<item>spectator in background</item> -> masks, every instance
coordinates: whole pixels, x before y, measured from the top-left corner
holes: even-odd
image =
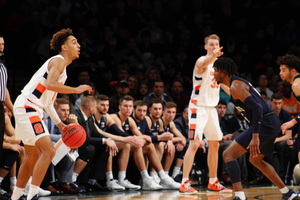
[[[150,88],[149,92],[151,91],[152,93],[153,86],[155,81],[160,79],[160,75],[158,69],[155,67],[150,67],[145,73],[144,78],[145,76],[145,82],[146,80],[149,90]]]
[[[266,92],[264,91],[260,91],[262,92],[259,92],[261,96],[266,103],[270,105],[270,100],[269,100]]]
[[[129,75],[128,80],[127,78],[128,85],[130,92],[129,90],[129,95],[133,96],[135,97],[137,93],[138,87],[138,83],[137,79],[135,75]]]
[[[136,100],[142,100],[146,97],[144,96],[147,96],[149,92],[148,91],[148,86],[146,82],[141,82],[139,85],[139,87],[137,93],[135,97]]]
[[[292,91],[291,84],[287,82],[283,82],[283,87],[281,92],[282,92],[283,99],[283,103],[282,108],[288,112],[293,116],[294,116],[298,113],[300,113],[300,103],[299,105],[296,99],[292,93]]]
[[[77,83],[75,84],[80,85],[90,83],[91,79],[90,78],[90,73],[86,70],[81,70],[77,75]],[[71,94],[71,101],[73,105],[74,106],[77,99],[81,98],[83,95],[83,93],[79,94]]]
[[[153,99],[159,99],[165,104],[167,102],[173,102],[173,100],[170,96],[165,93],[165,89],[164,82],[161,80],[155,80],[154,83],[152,90],[154,90],[146,96],[144,97],[143,101],[144,101],[149,105]]]
[[[170,91],[169,96],[173,99],[177,106],[177,115],[180,115],[183,111],[185,107],[189,102],[190,98],[188,95],[183,92],[184,90],[182,82],[178,80],[174,80],[172,83]]]
[[[257,83],[258,87],[257,85],[256,90],[259,92],[265,92],[267,96],[268,100],[270,100],[273,93],[268,86],[269,85],[267,76],[265,74],[261,74],[260,76],[259,74],[259,78]]]
[[[114,95],[110,97],[109,104],[109,109],[108,113],[113,114],[111,113],[116,113],[119,109],[118,110],[119,103],[119,99],[124,96],[128,94],[130,91],[128,82],[125,80],[120,80],[117,87],[117,94]]]

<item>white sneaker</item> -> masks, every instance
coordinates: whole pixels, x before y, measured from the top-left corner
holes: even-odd
[[[39,188],[38,195],[39,196],[47,196],[51,195],[51,191],[42,189],[43,188]]]
[[[137,190],[141,189],[141,186],[139,185],[132,184],[131,182],[126,179],[124,180],[119,180],[119,184],[127,189],[132,190]]]
[[[163,186],[163,189],[179,189],[180,187],[180,183],[174,181],[170,176],[166,176],[166,177],[161,179],[161,183],[160,181],[161,186]]]
[[[160,190],[164,188],[160,185],[154,182],[154,180],[150,177],[151,178],[147,178],[142,180],[142,189],[145,190]]]
[[[151,176],[151,177],[155,183],[159,184],[161,180],[158,176],[159,175],[154,175],[156,176]]]
[[[117,180],[113,179],[114,180],[110,180],[106,182],[106,187],[110,190],[125,190],[125,187],[121,186],[118,182]]]

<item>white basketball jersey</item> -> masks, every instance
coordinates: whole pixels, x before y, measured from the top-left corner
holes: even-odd
[[[48,59],[41,67],[32,77],[28,84],[23,88],[22,92],[22,96],[28,100],[32,102],[42,108],[51,104],[55,101],[57,94],[56,92],[49,90],[46,89],[45,84],[47,79],[48,73],[48,65],[51,60],[58,57],[64,59],[61,55],[57,55]],[[59,83],[64,84],[67,78],[66,67],[63,72],[60,76],[58,80]]]
[[[214,77],[214,71],[213,64],[214,63],[210,64],[205,72],[201,74],[197,74],[196,69],[197,68],[194,68],[193,77],[193,90],[191,96],[191,103],[193,103],[200,106],[214,107],[218,105],[219,99],[219,95],[220,87],[217,83]]]

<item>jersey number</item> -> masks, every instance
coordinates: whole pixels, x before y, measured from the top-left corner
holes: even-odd
[[[219,88],[219,84],[218,86],[216,79],[214,77],[212,80],[213,83],[211,84],[211,88]]]

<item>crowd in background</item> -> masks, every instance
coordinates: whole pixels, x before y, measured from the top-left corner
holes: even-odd
[[[257,1],[209,0],[195,0],[191,1],[175,0],[171,1],[161,0],[150,1],[146,0],[82,1],[60,0],[38,0],[16,1],[0,1],[0,11],[3,19],[0,23],[1,31],[6,39],[6,57],[11,79],[10,85],[13,96],[19,92],[15,82],[19,80],[16,71],[23,70],[20,79],[31,76],[34,71],[52,54],[49,50],[49,37],[58,29],[68,27],[72,28],[77,36],[81,47],[80,59],[73,63],[73,67],[69,67],[69,82],[74,85],[78,84],[76,77],[80,68],[89,70],[91,78],[100,92],[111,96],[114,92],[109,86],[109,82],[121,79],[125,79],[130,75],[134,75],[137,80],[137,88],[145,80],[149,79],[150,73],[146,73],[151,67],[157,68],[161,79],[165,82],[166,89],[170,88],[172,80],[179,79],[183,82],[184,90],[188,95],[191,89],[191,74],[196,59],[205,53],[203,47],[204,37],[212,33],[216,33],[222,38],[220,45],[224,47],[225,56],[233,58],[239,67],[239,72],[252,80],[253,85],[257,85],[258,74],[265,73],[273,90],[277,90],[275,86],[279,80],[277,68],[275,62],[277,56],[290,52],[299,55],[300,50],[298,42],[300,37],[298,21],[295,15],[300,5],[297,1],[271,1],[265,2]],[[118,71],[123,68],[127,69],[127,75],[118,76]]]

